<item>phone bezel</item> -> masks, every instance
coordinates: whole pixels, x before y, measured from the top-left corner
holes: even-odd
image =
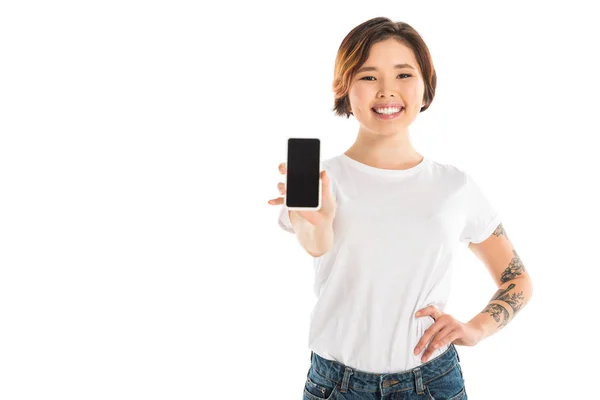
[[[289,143],[290,139],[306,139],[317,140],[319,143],[319,186],[318,205],[315,207],[291,207],[287,205],[287,190],[284,196],[284,204],[289,210],[304,211],[317,211],[321,209],[322,203],[322,185],[321,172],[323,171],[322,164],[322,152],[321,139],[316,137],[290,137],[288,136],[285,141],[286,164],[285,185],[287,189],[287,164],[289,160]]]

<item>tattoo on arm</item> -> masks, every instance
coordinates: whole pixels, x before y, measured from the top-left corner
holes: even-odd
[[[523,291],[516,293],[509,293],[516,285],[512,282],[507,288],[498,290],[494,296],[490,301],[497,300],[505,302],[509,304],[513,310],[513,317],[521,309],[524,299]]]
[[[492,300],[500,301],[509,305],[512,309],[512,317],[513,319],[522,307],[524,302],[524,296],[523,291],[510,293],[517,285],[514,283],[510,283],[506,288],[498,290],[494,295],[487,306],[481,313],[488,313],[493,317],[495,321],[500,323],[499,328],[500,329],[507,325],[511,318],[508,309],[505,304],[491,303]],[[501,275],[501,282],[506,283],[521,276],[526,270],[517,252],[513,249],[513,257],[505,271]],[[503,235],[508,239],[506,232],[502,224],[499,224],[493,233],[497,237]]]
[[[499,328],[502,329],[508,322],[509,318],[509,314],[507,309],[501,305],[494,303],[490,303],[481,313],[489,313],[493,317],[496,322],[500,322]]]
[[[525,270],[524,266],[517,252],[513,249],[512,251],[514,256],[506,270],[502,273],[501,278],[501,282],[505,283],[520,276]],[[498,225],[498,226],[493,233],[496,237],[503,235],[508,239],[508,237],[502,223]]]
[[[513,310],[513,319],[523,305],[524,299],[523,291],[516,293],[508,293],[517,286],[512,282],[507,288],[499,289],[494,295],[490,301],[496,300],[506,302]],[[510,316],[508,310],[503,305],[495,303],[490,303],[481,313],[490,313],[496,322],[500,322],[499,329],[503,328],[509,321]]]
[[[508,239],[507,235],[503,227],[502,222],[496,229],[493,233],[494,235],[498,237],[501,235],[503,235],[507,237],[507,239]]]
[[[502,273],[501,278],[501,283],[505,283],[520,276],[524,271],[525,273],[525,268],[520,258],[514,248],[512,251],[514,256],[506,270]]]

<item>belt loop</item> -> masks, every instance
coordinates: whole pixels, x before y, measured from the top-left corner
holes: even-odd
[[[413,370],[415,377],[415,383],[417,394],[421,395],[424,391],[423,383],[422,378],[421,371],[419,367],[418,367]]]
[[[353,373],[353,371],[350,367],[346,367],[345,370],[342,383],[341,390],[339,390],[343,393],[346,393],[348,386],[350,377]]]

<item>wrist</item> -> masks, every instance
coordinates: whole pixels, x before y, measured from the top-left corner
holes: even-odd
[[[479,315],[472,320],[468,322],[473,328],[476,332],[477,342],[479,342],[485,339],[488,335],[484,319],[480,319],[481,315]]]

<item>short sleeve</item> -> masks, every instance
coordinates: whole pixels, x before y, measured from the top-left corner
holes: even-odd
[[[289,210],[288,208],[284,203],[281,207],[280,213],[279,214],[279,218],[278,222],[280,227],[284,230],[291,233],[295,233],[289,216]]]
[[[482,242],[492,234],[501,222],[501,216],[499,212],[489,200],[475,181],[468,173],[464,173],[465,181],[463,189],[464,191],[465,216],[463,229],[459,240],[464,243],[478,243]]]

